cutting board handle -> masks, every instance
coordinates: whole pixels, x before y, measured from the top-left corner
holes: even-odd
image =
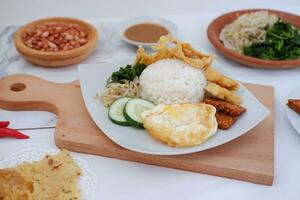
[[[39,110],[48,111],[57,114],[58,110],[59,101],[58,96],[64,95],[62,89],[67,89],[64,87],[70,87],[70,90],[76,84],[80,85],[76,82],[65,84],[61,84],[55,83],[38,78],[33,76],[27,75],[11,75],[5,77],[0,80],[0,107],[4,109],[11,110]]]

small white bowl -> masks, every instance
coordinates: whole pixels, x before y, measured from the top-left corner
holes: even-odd
[[[126,20],[118,24],[117,29],[118,33],[123,40],[128,43],[132,45],[138,46],[142,46],[146,48],[148,48],[157,43],[146,43],[130,40],[124,36],[124,31],[125,33],[126,29],[134,25],[142,23],[152,23],[160,25],[167,29],[169,32],[173,37],[177,37],[178,28],[177,27],[174,23],[170,21],[163,18],[158,17],[144,16],[140,16],[142,17],[137,17]]]

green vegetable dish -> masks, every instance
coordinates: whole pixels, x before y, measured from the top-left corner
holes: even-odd
[[[243,48],[243,54],[249,56],[267,60],[291,60],[296,59],[300,57],[300,34],[299,30],[294,27],[289,23],[281,20],[277,22],[272,26],[266,27],[266,38],[264,42],[258,42],[251,45]]]
[[[128,81],[132,81],[136,78],[134,77],[139,77],[143,71],[146,67],[146,65],[144,64],[140,64],[138,63],[134,65],[126,65],[125,67],[121,67],[118,71],[112,73],[111,77],[109,78],[108,83],[113,82],[123,83],[126,79]]]
[[[231,23],[224,26],[219,35],[221,41],[225,47],[244,55],[266,60],[292,60],[300,57],[300,29],[295,27],[290,22],[285,21],[272,12],[261,10],[259,11],[245,13],[239,16]]]

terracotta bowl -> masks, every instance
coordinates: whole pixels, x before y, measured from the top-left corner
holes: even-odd
[[[274,10],[264,9],[250,9],[248,10],[243,10],[231,12],[223,15],[215,19],[209,26],[207,30],[207,34],[208,38],[214,47],[223,54],[229,58],[243,64],[254,67],[261,68],[268,68],[272,69],[276,68],[280,69],[285,68],[300,67],[300,59],[291,60],[285,61],[273,61],[260,59],[247,56],[238,53],[225,47],[219,39],[219,35],[224,26],[234,21],[238,16],[242,14],[256,11],[265,10],[275,14],[281,18],[285,21],[289,22],[295,26],[295,27],[300,28],[300,16],[295,15],[288,13]]]
[[[78,19],[58,17],[56,18],[48,18],[34,21],[25,25],[18,30],[15,35],[14,40],[16,48],[18,51],[25,59],[34,64],[46,67],[61,67],[78,63],[88,57],[88,55],[92,53],[96,49],[98,39],[98,35],[97,31],[94,26],[88,23]],[[30,28],[33,28],[49,22],[56,22],[68,24],[73,23],[77,24],[85,30],[88,34],[87,38],[88,42],[82,46],[71,50],[66,51],[52,52],[45,52],[37,50],[32,49],[26,46],[22,40],[21,36],[24,32]]]

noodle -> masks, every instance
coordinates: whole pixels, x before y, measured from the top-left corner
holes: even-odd
[[[133,81],[124,80],[126,81],[123,83],[121,83],[113,82],[107,85],[105,89],[102,93],[97,93],[97,98],[99,98],[103,103],[105,107],[109,107],[116,99],[124,96],[133,97],[140,97],[139,90],[139,80],[137,76]]]
[[[266,11],[258,11],[256,12],[243,14],[231,23],[225,26],[222,30],[220,34],[220,38],[226,48],[242,53],[244,47],[249,46],[254,43],[261,42],[265,41],[266,36],[266,32],[265,28],[274,24],[279,20],[277,16]]]

